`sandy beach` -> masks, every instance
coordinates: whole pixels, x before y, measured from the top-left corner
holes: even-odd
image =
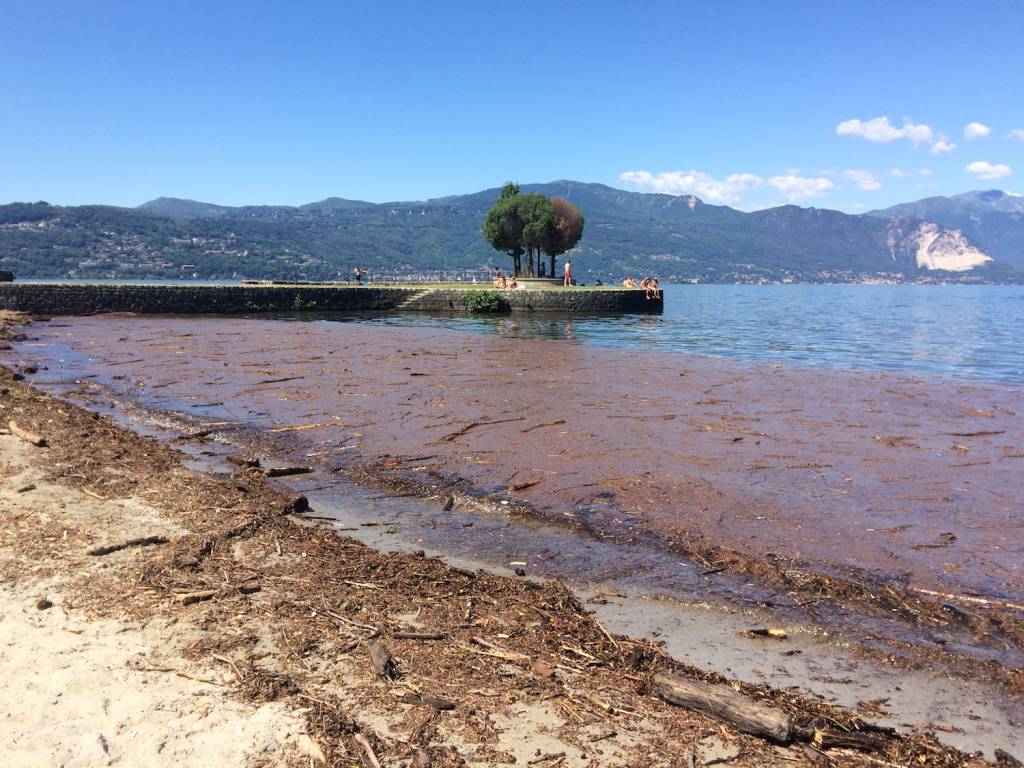
[[[492,765],[496,764],[678,766],[726,761],[733,765],[817,764],[825,750],[843,765],[907,764],[982,765],[913,729],[898,735],[869,727],[870,711],[850,712],[789,692],[736,683],[729,688],[790,718],[803,739],[834,730],[862,734],[871,745],[867,752],[792,742],[786,747],[741,732],[726,721],[669,704],[658,694],[658,674],[719,684],[724,678],[674,662],[657,644],[608,633],[562,585],[455,569],[415,551],[382,553],[297,517],[306,501],[271,487],[258,468],[239,468],[232,474],[201,473],[185,468],[183,453],[127,430],[105,417],[46,395],[3,371],[2,456],[2,565],[4,613],[2,653],[8,699],[18,701],[0,725],[0,739],[15,746],[16,764],[50,765],[145,764],[292,765]],[[25,435],[45,438],[46,446],[30,445]]]

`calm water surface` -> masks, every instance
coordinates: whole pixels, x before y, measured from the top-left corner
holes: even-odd
[[[343,318],[392,325],[425,325],[526,338],[563,338],[580,342],[653,351],[664,350],[769,361],[783,361],[840,368],[930,372],[955,377],[1024,383],[1024,346],[1020,343],[1024,324],[1024,286],[806,285],[671,285],[665,290],[665,310],[662,316],[516,316],[500,318],[480,318],[416,314],[394,315],[367,314]]]

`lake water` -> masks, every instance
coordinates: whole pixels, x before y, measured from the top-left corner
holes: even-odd
[[[1024,286],[810,285],[670,285],[665,289],[665,310],[662,316],[517,316],[502,318],[470,318],[461,316],[395,315],[364,315],[355,317],[389,325],[427,325],[525,338],[561,338],[602,345],[827,366],[835,368],[929,372],[955,377],[1024,383],[1024,345],[1020,344],[1024,321]]]

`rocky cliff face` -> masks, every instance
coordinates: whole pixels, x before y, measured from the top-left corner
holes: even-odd
[[[1019,269],[1024,269],[1024,198],[1000,190],[971,191],[950,197],[932,197],[868,213],[882,218],[899,217],[912,217],[933,222],[941,226],[960,230],[994,259],[1004,262]]]
[[[930,222],[897,218],[891,220],[887,233],[887,244],[894,261],[913,261],[916,267],[923,269],[957,272],[965,272],[992,262],[992,258],[959,230],[939,226]]]

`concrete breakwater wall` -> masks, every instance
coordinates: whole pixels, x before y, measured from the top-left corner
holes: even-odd
[[[401,286],[263,285],[220,286],[177,284],[154,285],[99,283],[0,283],[0,309],[47,315],[76,315],[110,312],[128,312],[144,314],[236,314],[303,311],[324,312],[353,311],[420,311],[465,312],[464,295],[471,287],[418,288]],[[502,292],[514,312],[622,313],[659,313],[663,308],[662,299],[647,300],[641,290],[593,289],[582,287],[563,290],[522,290]]]

